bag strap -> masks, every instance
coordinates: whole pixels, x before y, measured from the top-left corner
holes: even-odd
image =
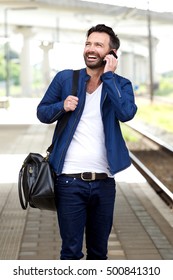
[[[22,183],[23,178],[24,166],[23,164],[19,172],[18,179],[18,190],[19,198],[22,209],[26,210],[28,205],[28,202],[25,197],[24,192],[23,181]]]
[[[72,112],[67,112],[62,118],[59,122],[55,133],[56,133],[56,137],[53,139],[55,139],[52,144],[48,147],[47,151],[47,155],[46,159],[48,159],[49,156],[53,149],[54,144],[56,140],[57,136],[61,135],[61,134],[63,131],[69,119]],[[78,82],[79,78],[79,74],[80,70],[74,70],[73,73],[73,81],[72,90],[71,94],[75,96],[77,95]]]
[[[72,93],[71,94],[75,96],[77,95],[78,82],[80,70],[74,70],[73,73],[73,80]]]

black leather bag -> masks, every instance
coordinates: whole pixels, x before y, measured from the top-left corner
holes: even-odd
[[[36,208],[55,211],[56,209],[54,191],[54,174],[49,163],[49,156],[53,149],[54,141],[51,146],[47,150],[47,156],[45,157],[37,153],[29,153],[29,154],[24,161],[22,166],[19,172],[18,183],[18,191],[20,203],[23,209],[27,209],[28,205],[31,207]],[[70,116],[70,112],[64,115],[64,116],[58,124],[56,132],[57,136],[60,135],[65,127]],[[77,88],[78,82],[79,70],[74,70],[73,81],[72,95],[76,95]]]
[[[23,209],[27,209],[28,203],[32,207],[46,210],[50,210],[54,211],[56,210],[54,194],[54,174],[49,164],[48,159],[37,153],[30,153],[26,158],[19,173],[18,187],[19,195],[20,202]]]

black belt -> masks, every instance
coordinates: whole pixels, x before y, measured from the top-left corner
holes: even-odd
[[[105,173],[101,173],[89,172],[82,172],[84,173],[70,174],[61,174],[69,177],[79,178],[85,181],[89,181],[100,180],[105,179],[109,176]]]

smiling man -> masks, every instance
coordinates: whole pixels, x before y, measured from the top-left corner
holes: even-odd
[[[60,137],[56,139],[53,136],[53,142],[55,139],[54,149],[50,156],[50,163],[55,173],[55,195],[60,232],[62,240],[62,245],[60,258],[64,260],[73,260],[80,259],[84,256],[82,250],[84,231],[86,239],[86,250],[87,254],[86,259],[91,260],[103,260],[107,259],[107,254],[108,240],[112,225],[116,190],[114,175],[118,172],[130,166],[130,157],[120,129],[119,121],[123,122],[131,120],[134,116],[137,110],[134,100],[134,95],[131,83],[129,80],[120,76],[115,73],[118,61],[116,54],[120,44],[120,40],[111,28],[102,24],[100,24],[88,30],[84,51],[84,59],[86,64],[86,68],[80,70],[78,86],[77,96],[71,96],[73,70],[65,70],[57,73],[47,90],[37,109],[37,115],[40,121],[49,124],[56,120],[59,121],[67,112],[71,112],[68,122]]]

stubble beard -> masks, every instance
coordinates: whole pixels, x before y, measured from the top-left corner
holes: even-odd
[[[97,62],[96,63],[92,62],[88,62],[86,57],[84,55],[84,60],[87,67],[91,69],[95,69],[103,67],[104,63],[103,65],[103,59],[99,58],[101,59]]]

